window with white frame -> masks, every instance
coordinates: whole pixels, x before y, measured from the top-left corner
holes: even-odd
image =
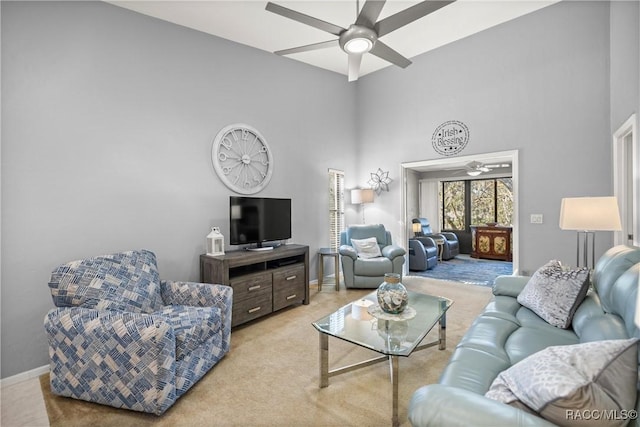
[[[330,249],[337,252],[340,245],[340,232],[345,229],[344,198],[344,172],[339,170],[329,169],[329,221],[330,243]]]

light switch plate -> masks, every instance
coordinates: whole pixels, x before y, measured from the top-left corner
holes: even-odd
[[[530,218],[530,222],[533,224],[542,224],[543,222],[543,214],[531,214]]]

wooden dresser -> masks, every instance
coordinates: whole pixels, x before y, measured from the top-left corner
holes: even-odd
[[[477,258],[492,259],[508,261],[512,261],[512,227],[502,226],[471,226],[472,236],[472,248],[471,257]]]

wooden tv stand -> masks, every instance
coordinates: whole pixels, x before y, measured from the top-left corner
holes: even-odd
[[[257,251],[238,250],[228,252],[220,256],[209,256],[205,254],[200,256],[200,279],[202,283],[209,283],[229,285],[233,288],[233,302],[232,327],[245,323],[297,303],[309,304],[309,246],[289,244],[277,247],[271,250]]]

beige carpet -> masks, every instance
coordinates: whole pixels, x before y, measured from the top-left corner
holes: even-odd
[[[318,388],[319,374],[318,334],[310,323],[372,290],[317,291],[312,288],[310,305],[291,308],[265,319],[232,331],[231,349],[227,356],[161,417],[154,416],[51,395],[46,374],[40,380],[51,426],[343,426],[388,426],[391,419],[391,389],[388,363],[381,363],[352,372],[331,378],[329,388]],[[490,288],[458,283],[406,276],[402,281],[410,290],[451,298],[454,302],[447,315],[447,350],[441,351],[434,347],[417,352],[407,358],[400,358],[399,412],[401,425],[408,426],[407,409],[411,395],[420,386],[435,382],[455,346],[474,318],[491,298]],[[330,369],[367,359],[378,354],[330,337]],[[424,341],[437,337],[437,329]]]

